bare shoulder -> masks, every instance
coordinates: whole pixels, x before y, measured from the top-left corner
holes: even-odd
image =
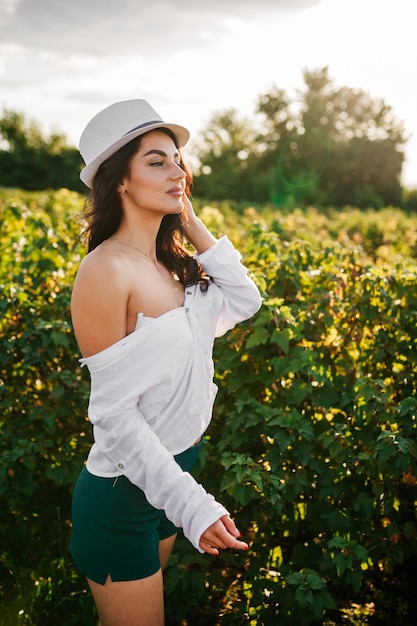
[[[87,254],[81,262],[80,267],[83,271],[98,271],[105,266],[107,270],[112,268],[114,272],[123,265],[123,255],[118,253],[114,249],[107,245],[107,242],[105,242]]]
[[[104,247],[100,246],[85,257],[81,263],[74,283],[71,304],[71,311],[74,330],[80,349],[85,357],[102,350],[126,335],[126,313],[129,296],[129,281],[127,275],[126,264],[122,255],[111,253]]]
[[[72,298],[73,302],[87,297],[90,302],[96,301],[99,303],[109,297],[114,297],[116,294],[120,296],[123,291],[127,289],[126,268],[126,264],[122,256],[114,253],[110,253],[102,247],[99,247],[87,254],[80,264],[74,284]]]

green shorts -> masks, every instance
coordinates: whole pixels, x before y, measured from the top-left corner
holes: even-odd
[[[143,491],[134,485],[124,476],[113,478],[97,477],[84,468],[81,472],[75,486],[72,503],[72,534],[69,549],[74,561],[86,577],[102,585],[110,574],[112,581],[136,580],[150,576],[160,569],[159,551],[159,541],[175,534],[179,529],[167,519],[164,512],[155,508],[149,504]],[[174,457],[184,471],[191,472],[198,458],[201,443]]]

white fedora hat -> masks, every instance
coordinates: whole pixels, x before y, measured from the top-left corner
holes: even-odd
[[[98,113],[87,125],[80,138],[79,149],[86,166],[81,170],[80,178],[91,189],[94,177],[100,165],[108,158],[133,139],[156,128],[168,128],[173,132],[180,148],[186,144],[190,135],[186,128],[172,123],[165,123],[159,115],[145,100],[137,99],[114,103]]]

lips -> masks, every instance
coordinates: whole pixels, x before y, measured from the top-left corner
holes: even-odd
[[[184,193],[182,188],[180,187],[174,187],[167,191],[168,194],[178,197],[182,197],[183,193]]]

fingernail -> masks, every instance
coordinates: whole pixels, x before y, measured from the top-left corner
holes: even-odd
[[[250,550],[249,549],[249,546],[247,545],[245,545],[243,549],[246,551]]]

